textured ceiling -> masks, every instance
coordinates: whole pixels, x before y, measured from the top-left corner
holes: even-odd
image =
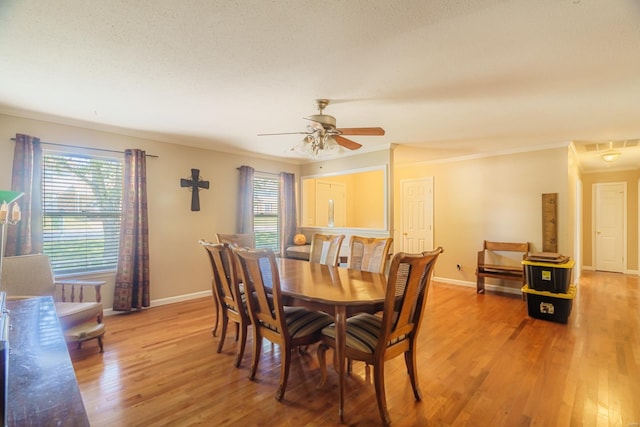
[[[68,123],[87,122],[96,127],[115,126],[125,132],[175,143],[229,151],[246,151],[304,161],[289,150],[301,139],[299,135],[257,137],[258,133],[305,131],[305,117],[316,112],[313,99],[328,98],[333,101],[324,112],[336,116],[339,127],[382,126],[386,136],[353,137],[367,151],[399,143],[412,149],[397,150],[398,162],[478,155],[570,143],[589,144],[640,138],[640,2],[633,0],[543,0],[529,1],[475,0],[389,1],[385,0],[313,1],[302,0],[168,1],[3,0],[0,4],[0,112]],[[578,148],[585,169],[603,167],[595,152]],[[640,147],[631,147],[621,157],[617,166],[638,168],[640,155],[631,161]]]

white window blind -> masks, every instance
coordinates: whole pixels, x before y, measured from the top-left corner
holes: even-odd
[[[123,176],[121,159],[89,156],[55,152],[45,152],[43,164],[43,250],[50,258],[55,275],[114,270],[117,265],[122,198],[122,188]]]
[[[254,206],[254,228],[256,248],[271,248],[275,253],[279,252],[279,244],[280,240],[279,235],[279,177],[276,175],[255,173],[254,178],[254,194],[253,198]]]

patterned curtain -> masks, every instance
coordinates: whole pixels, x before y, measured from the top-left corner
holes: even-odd
[[[42,198],[42,188],[41,184],[43,164],[41,144],[39,138],[21,134],[16,134],[12,172],[12,181],[11,190],[25,193],[17,202],[21,211],[21,219],[16,225],[7,227],[6,256],[12,256],[43,253]]]
[[[144,151],[127,149],[125,153],[123,202],[120,233],[119,256],[116,277],[113,306],[113,311],[129,311],[150,306],[149,256],[148,233],[148,220],[146,178],[146,155]]]
[[[280,177],[280,248],[281,256],[284,257],[286,248],[293,244],[293,239],[297,229],[297,218],[295,194],[295,175],[291,173],[281,172]]]
[[[255,169],[249,166],[242,166],[238,169],[240,170],[239,185],[239,204],[238,208],[239,218],[237,233],[254,233],[253,226],[253,200],[254,186],[253,182]]]

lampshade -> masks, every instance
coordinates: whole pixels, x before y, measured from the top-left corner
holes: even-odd
[[[606,162],[610,163],[615,161],[620,157],[621,153],[622,152],[610,150],[601,154],[601,158]]]
[[[315,134],[311,134],[304,137],[292,150],[307,157],[316,158],[321,158],[331,156],[342,152],[342,148],[331,135],[326,134],[322,135]]]
[[[334,138],[330,136],[326,138],[325,137],[322,149],[318,151],[318,157],[325,157],[340,153],[342,150],[340,145],[338,145]]]
[[[313,138],[309,135],[304,138],[294,147],[290,150],[297,153],[311,158],[314,154],[313,149]]]

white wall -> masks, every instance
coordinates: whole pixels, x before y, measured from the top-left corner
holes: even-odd
[[[393,237],[394,221],[393,198],[393,149],[387,149],[340,157],[336,159],[318,161],[301,165],[300,177],[331,175],[343,172],[350,173],[357,170],[368,170],[380,166],[386,171],[387,185],[386,191],[387,199],[386,213],[387,223],[382,229],[323,227],[301,227],[300,231],[306,236],[309,241],[314,233],[335,234],[344,234],[345,238],[342,245],[341,255],[346,255],[348,251],[348,243],[351,235],[357,235],[367,237]],[[363,193],[366,197],[367,191],[373,191],[365,186],[360,186],[355,190]]]

